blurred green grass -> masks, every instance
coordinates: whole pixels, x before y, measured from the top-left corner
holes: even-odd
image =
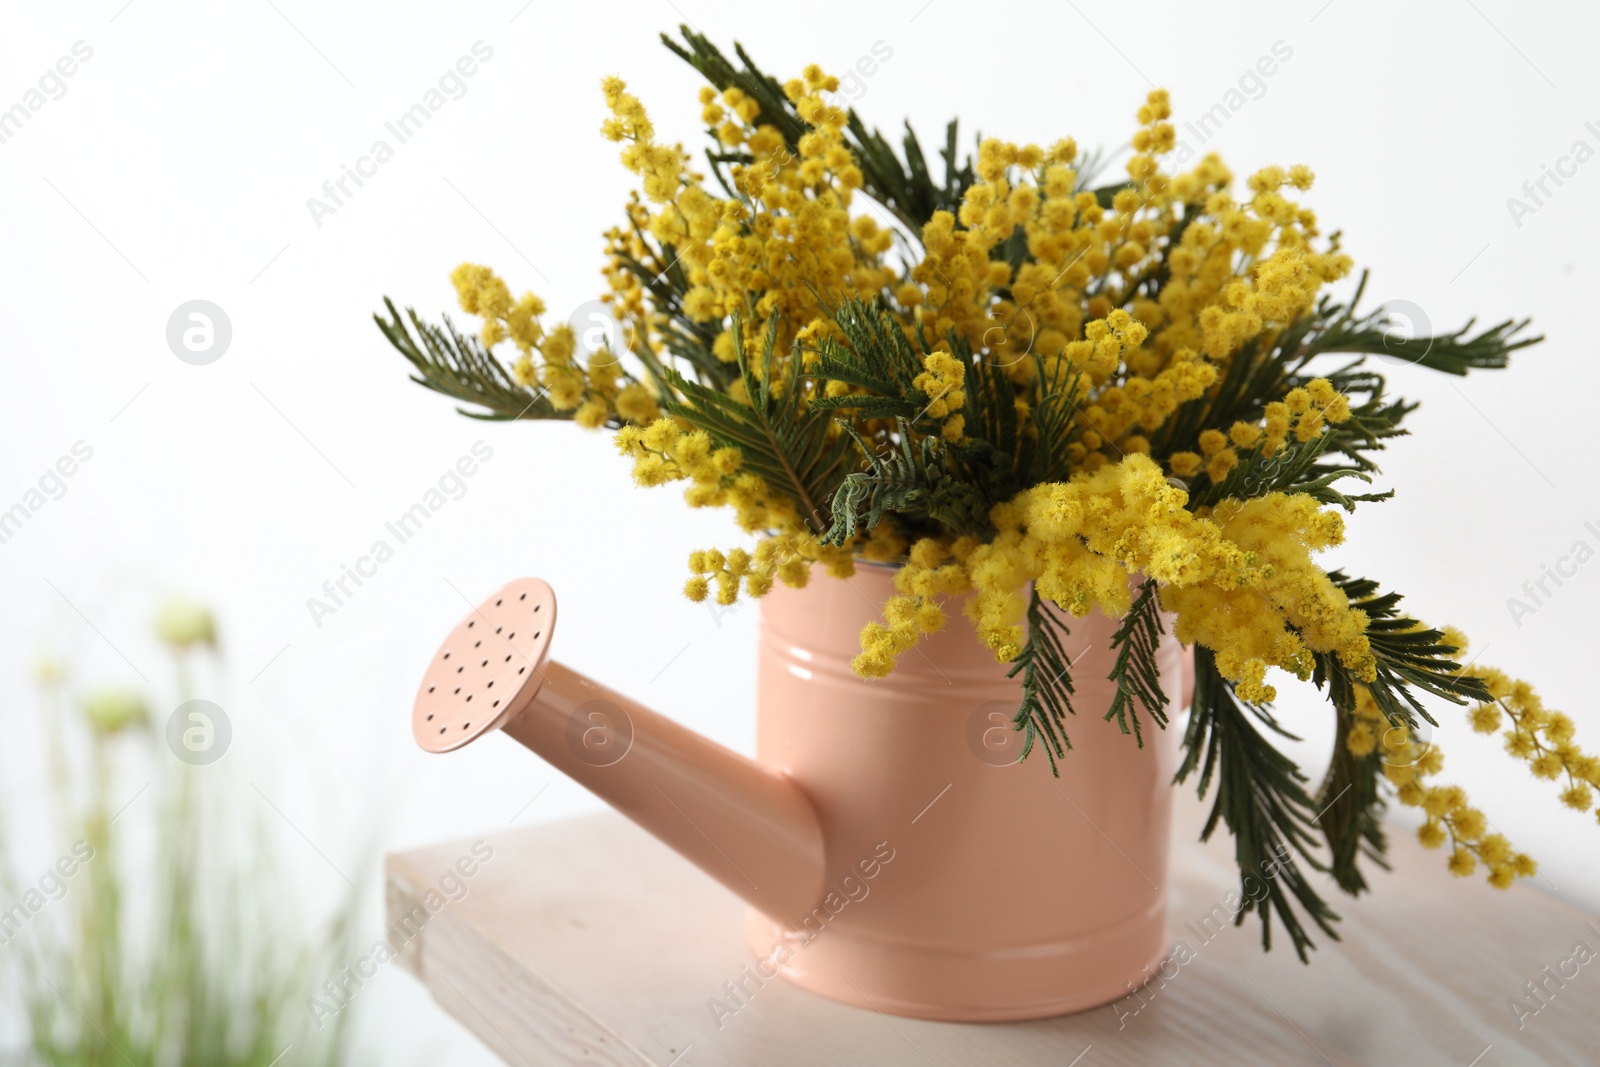
[[[0,810],[0,1009],[8,1035],[20,1026],[21,1041],[0,1052],[0,1062],[37,1067],[330,1067],[351,1062],[350,1009],[316,1020],[307,1002],[353,958],[354,889],[326,917],[316,918],[295,877],[298,862],[280,854],[259,810],[233,811],[214,766],[192,766],[168,749],[163,723],[151,720],[150,706],[176,706],[194,696],[191,678],[201,662],[216,667],[217,631],[209,610],[177,603],[160,611],[156,633],[172,656],[175,694],[112,689],[76,695],[61,664],[43,663],[38,671],[50,796],[49,837],[61,859],[24,861],[15,851],[15,824]],[[149,782],[130,802],[128,783]]]

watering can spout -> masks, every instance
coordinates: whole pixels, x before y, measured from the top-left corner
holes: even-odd
[[[549,658],[557,607],[551,586],[535,578],[510,583],[470,612],[443,641],[420,686],[413,714],[413,735],[430,752],[448,752],[499,729],[592,791],[769,917],[783,922],[803,914],[815,904],[824,884],[825,844],[818,815],[800,787],[787,774],[740,755]]]

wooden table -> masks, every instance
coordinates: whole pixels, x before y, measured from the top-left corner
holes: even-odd
[[[406,940],[399,954],[441,1005],[511,1065],[552,1064],[774,1067],[793,1065],[1077,1065],[1413,1065],[1600,1064],[1600,921],[1524,885],[1505,893],[1445,873],[1442,854],[1422,851],[1405,830],[1393,833],[1394,873],[1375,872],[1376,894],[1334,901],[1344,918],[1342,944],[1322,940],[1307,967],[1284,944],[1263,955],[1255,919],[1204,941],[1188,926],[1220,904],[1237,883],[1225,842],[1195,843],[1201,812],[1193,799],[1180,802],[1175,832],[1170,935],[1194,954],[1162,987],[1083,1014],[1030,1023],[962,1024],[923,1022],[842,1006],[773,980],[752,990],[734,1014],[715,1019],[708,1003],[745,975],[744,907],[735,897],[619,816],[609,813],[488,835],[474,856],[472,838],[388,856],[387,889],[392,941]],[[452,900],[397,937],[398,925],[442,881]],[[1539,1006],[1523,984],[1544,982],[1544,1006],[1518,1023],[1508,1002]],[[1585,964],[1573,958],[1580,941],[1596,955]]]

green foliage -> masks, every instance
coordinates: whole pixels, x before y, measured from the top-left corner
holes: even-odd
[[[1017,410],[1017,388],[1006,375],[1004,368],[987,359],[976,356],[965,340],[952,332],[948,339],[953,355],[970,369],[966,381],[967,406],[965,410],[968,435],[975,441],[980,441],[997,455],[1005,457],[1010,470],[1021,480],[1031,476],[1035,442],[1029,426]],[[1033,426],[1040,425],[1035,418]]]
[[[1473,369],[1501,369],[1508,366],[1511,353],[1543,341],[1542,335],[1524,336],[1531,319],[1507,320],[1472,335],[1473,319],[1454,332],[1434,335],[1407,336],[1398,329],[1404,320],[1397,320],[1394,307],[1382,306],[1357,319],[1353,310],[1367,281],[1364,273],[1354,300],[1329,321],[1315,341],[1316,354],[1355,353],[1385,356],[1395,361],[1463,377]],[[1413,330],[1417,323],[1404,323]]]
[[[1122,734],[1133,733],[1139,746],[1143,748],[1143,739],[1135,704],[1140,705],[1159,727],[1164,729],[1167,723],[1165,708],[1169,701],[1161,685],[1156,655],[1160,636],[1166,631],[1161,621],[1156,581],[1147,578],[1141,585],[1128,612],[1113,635],[1111,645],[1117,656],[1109,679],[1116,683],[1116,694],[1104,717],[1107,722],[1115,720]]]
[[[1042,742],[1053,776],[1060,777],[1058,761],[1072,747],[1065,731],[1065,716],[1075,713],[1070,699],[1074,691],[1070,673],[1071,663],[1063,644],[1069,632],[1061,611],[1045,601],[1034,588],[1030,591],[1025,642],[1007,677],[1022,676],[1022,702],[1013,721],[1014,727],[1024,734],[1018,762],[1026,760],[1036,742]]]
[[[1331,870],[1341,888],[1355,895],[1368,887],[1358,863],[1365,856],[1383,865],[1385,842],[1381,822],[1383,810],[1381,747],[1365,757],[1354,756],[1342,742],[1351,729],[1358,685],[1365,685],[1387,722],[1411,730],[1420,729],[1420,719],[1438,725],[1417,696],[1418,690],[1460,705],[1487,701],[1491,698],[1482,679],[1457,674],[1461,665],[1452,658],[1458,650],[1440,633],[1399,612],[1400,594],[1379,592],[1378,583],[1333,571],[1329,578],[1369,617],[1368,636],[1376,662],[1377,678],[1364,683],[1332,654],[1316,652],[1313,682],[1326,690],[1337,714],[1336,753],[1321,792],[1321,828],[1332,855]]]
[[[1350,420],[1326,428],[1324,450],[1308,473],[1308,477],[1315,478],[1339,469],[1353,469],[1368,475],[1379,471],[1378,465],[1369,453],[1384,450],[1387,440],[1407,435],[1403,421],[1418,406],[1413,402],[1387,399],[1384,395],[1385,383],[1381,376],[1353,365],[1324,374],[1336,389],[1353,399]]]
[[[630,216],[629,226],[646,251],[646,262],[618,250],[617,260],[639,280],[657,314],[655,329],[663,346],[670,355],[692,371],[695,380],[723,390],[739,378],[737,366],[720,361],[712,349],[721,325],[716,322],[697,322],[683,310],[683,296],[691,286],[677,251],[669,244],[660,244]],[[659,389],[663,388],[663,368],[659,360],[647,352],[639,352],[646,371]]]
[[[1326,505],[1336,505],[1353,512],[1356,502],[1387,500],[1393,493],[1345,495],[1334,484],[1349,477],[1370,483],[1371,477],[1357,467],[1318,463],[1334,442],[1333,434],[1324,434],[1303,442],[1291,442],[1269,457],[1259,448],[1242,452],[1239,462],[1220,483],[1209,483],[1195,494],[1194,503],[1212,506],[1226,500],[1241,501],[1277,492],[1304,493]]]
[[[1386,719],[1416,729],[1419,718],[1435,723],[1416,694],[1418,690],[1460,705],[1490,701],[1485,683],[1477,677],[1457,675],[1461,665],[1452,658],[1458,649],[1446,641],[1443,633],[1402,614],[1398,607],[1403,598],[1397,593],[1381,593],[1377,582],[1348,576],[1339,570],[1328,575],[1356,607],[1367,613],[1369,621],[1367,633],[1376,662],[1377,677],[1368,683],[1360,680],[1332,654],[1318,654],[1313,679],[1319,688],[1327,686],[1331,703],[1338,709],[1354,708],[1356,686],[1365,684]]]
[[[1029,484],[1038,484],[1063,481],[1069,477],[1068,447],[1076,427],[1081,377],[1070,364],[1058,362],[1053,373],[1042,357],[1035,355],[1036,386],[1033,392],[1030,416],[1035,432],[1032,437],[1032,451],[1027,464],[1019,463],[1019,468],[1030,470]]]
[[[1387,842],[1381,821],[1387,803],[1381,789],[1383,778],[1381,758],[1377,750],[1367,756],[1356,756],[1343,742],[1356,720],[1348,709],[1336,709],[1336,742],[1329,769],[1317,798],[1320,814],[1318,822],[1330,854],[1329,870],[1341,890],[1355,896],[1368,888],[1360,863],[1366,858],[1387,870],[1386,854]]]
[[[903,417],[897,420],[897,444],[891,442],[883,453],[876,452],[849,422],[838,423],[866,458],[868,469],[847,474],[832,499],[832,521],[821,542],[842,546],[861,533],[873,531],[888,511],[911,521],[932,523],[957,534],[993,535],[987,516],[992,502],[975,485],[955,473],[939,438],[927,436],[916,438]]]
[[[864,191],[891,212],[910,232],[920,234],[922,225],[938,210],[956,212],[975,177],[970,158],[957,162],[958,123],[953,119],[948,125],[942,150],[943,177],[936,182],[915,132],[907,122],[899,154],[880,132],[868,129],[852,109],[846,118],[846,139],[862,170]],[[662,44],[688,63],[721,92],[735,86],[761,106],[754,125],[771,125],[782,132],[792,153],[799,153],[799,139],[808,129],[776,79],[760,71],[740,44],[733,47],[743,67],[734,66],[715,44],[686,26],[679,26],[683,44],[662,33]],[[708,158],[720,178],[725,164],[749,162],[749,157],[736,153],[708,152]],[[721,181],[726,190],[732,183]]]
[[[668,410],[707,432],[719,446],[737,446],[743,452],[743,468],[762,477],[768,484],[793,496],[803,507],[804,519],[815,533],[828,527],[827,514],[822,505],[829,499],[845,465],[850,442],[830,435],[828,414],[801,404],[798,383],[799,356],[774,362],[778,318],[775,314],[768,321],[758,365],[751,363],[742,340],[740,321],[735,317],[736,361],[750,403],[746,404],[717,389],[689,380],[672,368],[665,370],[667,380],[682,398],[668,403]]]
[[[1386,867],[1381,755],[1356,756],[1342,743],[1352,727],[1357,685],[1365,685],[1390,723],[1418,729],[1419,719],[1434,722],[1418,698],[1418,690],[1461,704],[1488,699],[1480,679],[1456,676],[1459,665],[1449,657],[1456,651],[1440,633],[1400,614],[1398,594],[1380,594],[1376,583],[1334,572],[1329,576],[1370,619],[1368,634],[1377,663],[1377,679],[1364,683],[1332,653],[1314,653],[1313,682],[1326,689],[1337,713],[1335,750],[1331,766],[1314,803],[1307,799],[1297,771],[1291,788],[1275,790],[1281,796],[1272,804],[1263,804],[1261,819],[1276,825],[1279,836],[1305,853],[1307,841],[1292,830],[1305,829],[1304,811],[1316,810],[1315,828],[1327,845],[1329,858],[1325,867],[1343,891],[1355,894],[1368,888],[1359,863],[1365,858]],[[1221,698],[1214,679],[1205,692],[1197,684],[1184,777],[1195,759],[1195,724],[1203,714],[1216,721],[1227,721],[1237,709]],[[1258,788],[1274,780],[1270,773],[1282,758],[1271,750],[1266,737],[1240,732],[1233,740],[1243,751],[1259,744],[1261,752],[1241,751],[1239,759],[1263,770],[1253,781]],[[1219,794],[1218,808],[1234,833],[1249,813],[1238,807],[1231,816]],[[1216,671],[1209,650],[1195,649],[1201,678]],[[1302,938],[1288,914],[1281,915],[1303,957]],[[1315,893],[1301,902],[1316,917]],[[1246,845],[1239,842],[1241,869],[1246,869]],[[1268,716],[1262,720],[1277,729]],[[1266,717],[1265,709],[1251,709]],[[1290,784],[1278,776],[1280,786]]]
[[[390,299],[383,299],[391,318],[374,315],[375,322],[388,340],[416,368],[411,380],[428,388],[461,401],[476,405],[479,410],[457,407],[458,413],[475,418],[497,421],[521,419],[571,419],[571,413],[557,412],[544,393],[521,386],[500,361],[484,349],[479,340],[460,334],[446,318],[443,328],[426,324],[409,308],[406,314],[416,332],[415,338]]]
[[[1238,912],[1237,925],[1253,910],[1261,921],[1263,948],[1271,948],[1272,917],[1276,915],[1303,963],[1314,946],[1295,905],[1327,936],[1339,939],[1334,924],[1339,919],[1307,881],[1300,864],[1315,870],[1327,869],[1311,852],[1316,846],[1316,807],[1306,788],[1306,780],[1292,760],[1277,750],[1255,723],[1286,738],[1293,738],[1265,708],[1239,702],[1231,685],[1217,671],[1213,652],[1198,645],[1194,648],[1196,677],[1190,718],[1184,739],[1185,756],[1174,780],[1181,783],[1199,768],[1198,793],[1204,799],[1215,780],[1216,796],[1201,837],[1208,840],[1220,822],[1232,833],[1245,907]]]
[[[1392,493],[1347,495],[1332,489],[1333,482],[1352,476],[1365,480],[1379,468],[1369,454],[1383,449],[1388,440],[1406,434],[1402,424],[1417,404],[1385,398],[1386,378],[1367,364],[1367,356],[1378,356],[1452,374],[1506,367],[1511,353],[1539,342],[1540,336],[1522,336],[1528,321],[1508,321],[1470,336],[1472,322],[1454,333],[1404,338],[1397,330],[1393,308],[1382,307],[1359,317],[1354,310],[1365,291],[1368,276],[1363,273],[1348,304],[1323,298],[1314,309],[1276,336],[1265,350],[1253,339],[1231,357],[1222,380],[1203,398],[1186,403],[1158,434],[1152,448],[1158,454],[1198,450],[1199,435],[1209,428],[1225,432],[1237,421],[1253,422],[1262,418],[1267,404],[1316,377],[1326,377],[1335,389],[1351,398],[1352,419],[1329,427],[1320,439],[1274,457],[1245,454],[1222,485],[1215,485],[1202,473],[1191,487],[1192,505],[1213,504],[1226,497],[1244,499],[1276,491],[1309,493],[1321,501],[1351,510],[1356,502],[1387,499]],[[1358,358],[1330,370],[1311,371],[1311,365],[1323,357],[1357,354]]]
[[[860,411],[865,418],[902,418],[915,421],[925,415],[931,399],[914,382],[922,370],[922,356],[890,314],[854,298],[835,304],[824,302],[824,306],[846,339],[842,342],[827,338],[808,351],[817,357],[805,375],[823,381],[835,381],[868,391],[867,395],[853,393],[835,397],[819,396],[809,402],[814,409]]]
[[[988,512],[1027,486],[1018,473],[1028,468],[1040,435],[1024,433],[1016,409],[1016,389],[999,366],[975,358],[963,339],[950,337],[951,354],[966,367],[964,386],[973,418],[966,441],[952,445],[939,437],[940,420],[927,417],[933,400],[915,384],[931,346],[925,339],[916,347],[891,315],[858,299],[823,304],[845,340],[825,340],[810,351],[816,358],[805,374],[822,382],[839,382],[864,391],[835,397],[823,395],[808,401],[812,411],[849,411],[864,420],[884,419],[884,429],[871,441],[846,422],[839,423],[858,448],[864,468],[846,475],[834,494],[827,543],[841,545],[860,532],[874,530],[885,514],[894,514],[909,535],[927,531],[987,538],[993,535]],[[1043,398],[1034,408],[1035,427],[1052,435],[1070,432],[1070,410],[1063,411],[1057,398]]]

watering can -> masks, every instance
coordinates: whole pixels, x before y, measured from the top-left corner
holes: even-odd
[[[849,670],[860,631],[893,592],[891,567],[862,566],[851,580],[818,577],[802,589],[776,586],[761,602],[756,759],[734,752],[551,658],[558,608],[551,585],[537,578],[514,580],[458,622],[429,664],[413,712],[413,735],[424,750],[445,754],[498,730],[588,788],[750,905],[745,928],[758,972],[864,1008],[921,1018],[978,1021],[1042,1018],[1112,1002],[1142,984],[1166,952],[1167,859],[1176,731],[1145,723],[1143,746],[1100,719],[1116,691],[1109,681],[1115,621],[1096,615],[1069,621],[1075,715],[1065,724],[1072,744],[1055,777],[1042,751],[1019,763],[1020,734],[1010,727],[1022,693],[960,613],[906,654],[888,680],[866,681]],[[1182,707],[1183,651],[1168,629],[1156,652],[1168,698]]]

